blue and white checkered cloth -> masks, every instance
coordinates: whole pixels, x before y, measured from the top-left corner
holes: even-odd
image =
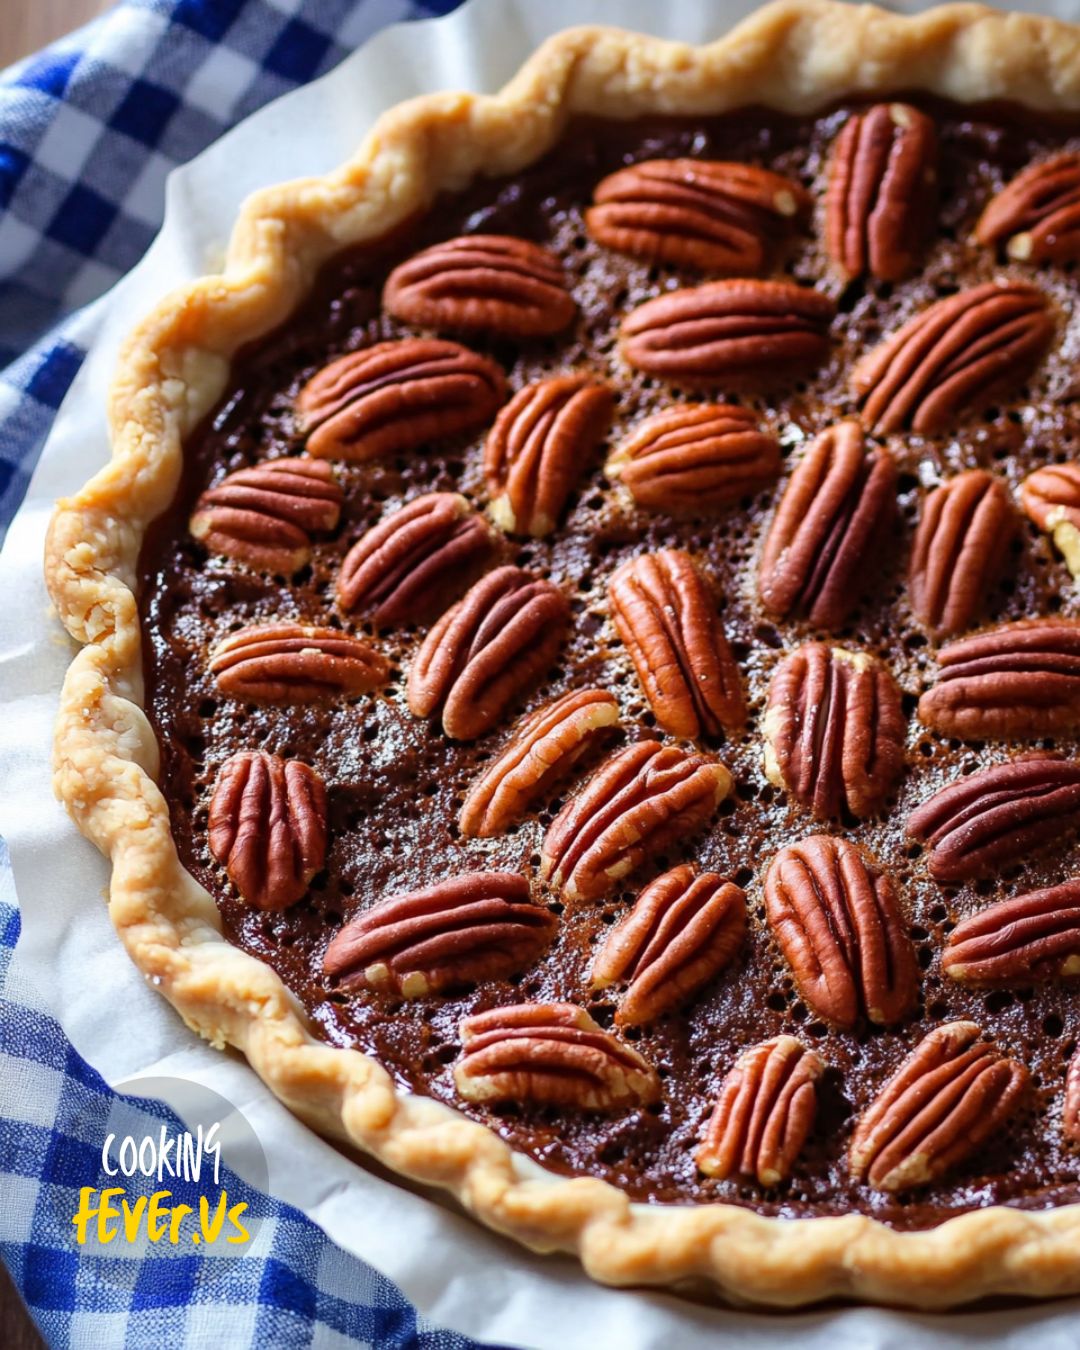
[[[449,12],[460,0],[122,0],[108,15],[0,75],[0,538],[19,504],[51,422],[84,357],[78,309],[96,298],[138,261],[161,223],[166,175],[263,103],[326,71],[385,22]],[[10,869],[0,843],[0,1254],[50,1347],[210,1348],[374,1345],[462,1350],[475,1343],[427,1324],[389,1281],[336,1247],[303,1214],[231,1179],[229,1200],[244,1199],[261,1222],[253,1249],[237,1257],[156,1249],[150,1257],[88,1255],[76,1246],[71,1221],[82,1186],[104,1186],[99,1153],[114,1095],[8,970],[20,927]],[[146,1109],[151,1133],[156,1119],[177,1120],[163,1107]]]

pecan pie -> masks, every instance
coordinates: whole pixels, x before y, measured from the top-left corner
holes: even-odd
[[[696,1286],[766,1304],[844,1296],[941,1307],[987,1295],[1080,1292],[1080,636],[1080,340],[1075,321],[1080,230],[1080,29],[961,5],[907,19],[820,0],[784,0],[700,51],[596,28],[556,37],[500,96],[419,101],[394,111],[339,175],[257,197],[244,213],[224,276],[195,283],[133,335],[112,399],[116,460],[56,514],[46,560],[52,597],[81,650],[64,689],[56,784],[82,829],[113,857],[113,917],[134,958],[200,1034],[242,1048],[274,1091],[318,1128],[362,1147],[405,1176],[450,1188],[485,1222],[541,1250],[574,1249],[599,1280]]]

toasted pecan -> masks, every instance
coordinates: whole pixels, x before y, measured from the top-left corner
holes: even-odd
[[[605,1112],[656,1101],[661,1095],[657,1072],[640,1053],[612,1034],[604,1031],[583,1009],[562,1002],[495,1008],[465,1019],[461,1025],[463,1050],[453,1074],[458,1093],[467,1101],[547,1104],[593,1112]]]
[[[912,1010],[918,995],[918,967],[894,881],[875,859],[846,839],[817,834],[781,850],[771,862],[765,881],[766,913],[773,932],[792,969],[801,997],[816,1014],[835,1027],[849,1030],[861,1015],[882,1026],[898,1022]]]
[[[478,430],[489,421],[506,397],[505,376],[497,363],[454,342],[424,338],[411,338],[380,343],[338,359],[312,377],[295,398],[299,429],[306,437],[307,453],[318,458],[363,462],[421,448],[432,441]]]
[[[782,1035],[744,1051],[725,1079],[694,1158],[700,1171],[719,1180],[739,1175],[755,1178],[761,1186],[772,1187],[788,1177],[812,1126],[817,1107],[817,1084],[825,1069],[819,1055],[806,1049],[794,1037]]]
[[[625,485],[638,507],[681,515],[696,515],[718,511],[769,486],[779,476],[781,463],[779,442],[775,436],[759,428],[755,415],[747,409],[727,404],[677,404],[645,420],[614,449],[605,466],[606,476]]]
[[[387,312],[408,323],[427,328],[486,332],[521,338],[547,336],[563,331],[573,320],[576,310],[558,256],[547,248],[514,236],[473,234],[438,243],[414,255],[392,271],[384,287],[383,306]]]
[[[1049,464],[1028,475],[1021,485],[1021,500],[1025,513],[1038,527],[1049,535],[1063,556],[1073,578],[1080,578],[1080,463]]]
[[[567,802],[546,833],[541,854],[541,875],[571,900],[600,898],[674,838],[683,838],[702,829],[732,786],[731,774],[719,760],[650,741],[639,741],[607,759],[578,793]]]
[[[215,646],[208,666],[222,692],[233,698],[271,703],[300,703],[370,691],[386,683],[390,670],[388,659],[365,641],[335,628],[305,625],[293,622],[252,624],[228,635]]]
[[[422,495],[385,517],[354,544],[342,562],[337,581],[337,597],[343,610],[369,613],[376,625],[387,626],[423,619],[454,598],[495,549],[494,533],[461,494],[447,492]]]
[[[938,680],[919,698],[918,715],[922,722],[943,734],[971,740],[988,738],[1032,738],[1080,728],[1080,619],[1049,617],[1013,621],[954,641],[938,651]]]
[[[937,135],[930,117],[907,103],[881,103],[850,115],[837,139],[832,156],[826,202],[825,242],[831,260],[845,278],[855,278],[867,273],[883,281],[899,281],[915,268],[927,241],[934,219],[937,202]]]
[[[501,834],[520,819],[554,787],[610,728],[619,721],[619,705],[613,695],[601,689],[572,690],[539,708],[516,726],[507,745],[471,787],[459,814],[459,827],[463,836],[487,838]]]
[[[862,407],[861,416],[867,427],[884,435],[909,429],[926,435],[953,430],[966,410],[985,404],[993,395],[1014,388],[1032,374],[1055,333],[1055,321],[1046,295],[1039,289],[1024,282],[992,281],[965,290],[931,304],[877,347],[860,358],[852,370],[850,384]]]
[[[276,459],[234,472],[200,495],[189,523],[190,533],[212,553],[219,553],[259,569],[290,574],[304,565],[311,555],[311,534],[336,528],[344,494],[328,463],[302,457]]]
[[[284,759],[262,751],[241,751],[226,761],[219,772],[209,808],[208,839],[212,856],[225,866],[229,877],[245,901],[263,910],[283,909],[299,901],[324,863],[328,832],[326,787],[320,774],[302,761]]]
[[[615,627],[631,655],[640,680],[660,726],[674,736],[692,738],[740,733],[745,725],[746,709],[741,674],[716,613],[716,603],[702,574],[688,554],[681,550],[667,549],[629,559],[610,577],[608,595]]]
[[[593,206],[584,213],[589,232],[601,245],[652,262],[665,262],[728,275],[761,273],[796,223],[808,215],[813,200],[799,182],[755,165],[728,162],[680,158],[637,162],[606,177],[596,186]]]
[[[879,447],[865,448],[859,424],[847,420],[825,430],[807,448],[787,485],[766,534],[759,565],[758,590],[764,608],[772,616],[805,615],[816,627],[835,628],[843,622],[866,585],[869,560],[892,528],[896,514],[896,466],[891,454]]]
[[[641,892],[630,912],[611,931],[594,958],[591,971],[592,989],[604,989],[623,981],[627,986],[615,1016],[617,1026],[642,1024],[687,1001],[732,961],[744,940],[747,927],[746,896],[740,887],[712,872],[696,874],[693,867],[685,863],[663,874]]]
[[[928,846],[928,867],[934,879],[950,883],[991,872],[1000,865],[1026,856],[1032,849],[1064,837],[1080,824],[1080,762],[1049,754],[1033,753],[992,765],[962,777],[938,790],[909,816],[906,825],[908,835]]]
[[[553,532],[574,486],[610,423],[613,404],[612,391],[607,385],[579,376],[568,375],[550,378],[522,388],[501,410],[486,440],[484,466],[492,519],[507,533],[542,537]]]
[[[358,914],[333,937],[324,956],[323,971],[340,989],[388,991],[414,999],[487,979],[503,979],[521,972],[549,946],[557,926],[556,916],[531,900],[528,880],[517,873],[471,872],[385,899]]]
[[[983,605],[988,590],[1003,568],[1016,528],[1016,514],[1004,481],[985,470],[966,470],[935,489],[926,497],[913,544],[908,577],[910,601],[916,618],[936,635],[953,635],[969,627]]]
[[[763,725],[766,773],[771,782],[786,789],[796,801],[822,819],[834,819],[846,812],[860,818],[876,813],[903,770],[905,727],[901,692],[891,672],[880,660],[862,653],[813,642],[796,649],[781,661],[770,683]]]
[[[981,215],[974,235],[981,244],[993,247],[1003,246],[1007,255],[1017,261],[1039,263],[1049,261],[1060,264],[1080,259],[1080,154],[1066,153],[1028,166],[991,199]]]
[[[472,740],[497,726],[508,707],[549,667],[564,639],[569,620],[569,605],[563,592],[551,582],[515,566],[503,566],[486,575],[432,627],[413,660],[407,677],[407,704],[415,716],[428,717],[440,712],[443,731],[453,739]]]
[[[733,377],[768,383],[789,381],[793,367],[813,366],[825,360],[830,350],[829,326],[835,314],[835,302],[823,292],[787,281],[724,280],[666,293],[639,305],[622,323],[622,354],[632,367],[679,384],[695,385]]]
[[[853,1177],[879,1191],[894,1192],[932,1183],[957,1166],[1002,1128],[1019,1103],[1030,1079],[1027,1069],[1017,1061],[1003,1057],[993,1045],[980,1039],[981,1029],[972,1022],[954,1022],[932,1030],[900,1066],[856,1124],[850,1148],[850,1164]]]
[[[943,971],[961,984],[978,986],[1027,985],[1037,981],[1080,976],[1080,880],[1073,879],[1057,886],[1034,891],[993,904],[958,924],[948,937],[942,959]]]

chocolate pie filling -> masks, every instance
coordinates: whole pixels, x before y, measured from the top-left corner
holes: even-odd
[[[943,888],[929,879],[921,852],[902,832],[906,815],[944,783],[1022,748],[943,740],[915,720],[916,698],[935,673],[933,647],[910,615],[905,578],[913,526],[927,488],[967,466],[989,467],[1015,488],[1033,467],[1080,457],[1076,334],[1056,342],[1029,387],[936,437],[895,436],[902,530],[883,542],[864,601],[832,641],[880,654],[901,682],[908,725],[905,777],[879,818],[837,828],[870,849],[897,878],[922,971],[920,1008],[899,1027],[834,1033],[808,1013],[763,920],[764,867],[782,845],[825,828],[765,780],[760,721],[770,674],[783,654],[815,634],[803,624],[767,622],[756,601],[756,557],[775,489],[711,518],[685,521],[635,511],[602,474],[603,450],[582,478],[560,529],[542,541],[503,540],[504,558],[545,574],[572,594],[573,630],[555,669],[513,714],[567,688],[594,685],[617,692],[625,727],[608,744],[660,734],[607,613],[606,579],[626,557],[670,545],[688,549],[714,578],[722,622],[744,671],[752,717],[739,741],[704,743],[729,765],[737,785],[707,833],[660,858],[607,901],[563,907],[552,951],[519,979],[411,1001],[329,988],[321,970],[325,946],[351,915],[387,896],[473,869],[536,870],[544,830],[560,801],[496,840],[461,839],[454,823],[468,786],[505,741],[513,717],[477,743],[457,744],[407,711],[403,679],[424,630],[381,631],[372,638],[395,666],[390,685],[377,695],[297,707],[243,704],[222,697],[207,669],[208,652],[223,635],[253,621],[292,619],[371,632],[336,610],[333,585],[346,548],[387,512],[423,492],[457,489],[484,504],[480,435],[390,461],[337,466],[346,494],[341,528],[316,540],[311,563],[293,577],[267,576],[207,553],[186,531],[195,498],[225,473],[304,448],[291,412],[297,389],[334,356],[411,331],[380,313],[380,291],[390,268],[422,247],[464,232],[507,233],[549,244],[562,257],[580,312],[567,337],[524,342],[463,338],[504,365],[511,388],[569,368],[610,380],[617,391],[612,445],[645,416],[688,396],[626,369],[615,356],[616,327],[630,309],[671,285],[695,285],[699,275],[626,259],[589,241],[581,215],[599,178],[637,159],[694,156],[755,162],[799,179],[821,199],[827,155],[846,110],[807,119],[750,109],[711,120],[575,121],[554,153],[510,180],[488,181],[448,198],[391,240],[335,259],[300,312],[237,359],[227,395],[187,445],[184,477],[174,505],[148,533],[140,566],[147,709],[162,747],[161,779],[183,863],[218,899],[227,938],[277,969],[329,1043],[370,1051],[404,1087],[454,1104],[557,1173],[604,1177],[638,1201],[730,1201],[772,1216],[870,1214],[900,1228],[924,1228],[963,1211],[996,1203],[1039,1208],[1080,1201],[1077,1157],[1061,1141],[1062,1082],[1080,1027],[1075,989],[1061,983],[1009,992],[967,991],[940,972],[947,933],[988,902],[1068,878],[1072,848],[1044,849],[994,880]],[[589,994],[587,972],[593,949],[649,877],[685,858],[733,878],[747,890],[752,929],[741,956],[688,1007],[628,1036],[658,1069],[665,1089],[661,1106],[608,1116],[462,1104],[451,1080],[462,1016],[494,1005],[555,999],[578,1003],[609,1027],[613,993]],[[1080,142],[1080,128],[1002,107],[967,109],[913,97],[939,127],[941,198],[937,228],[921,271],[895,285],[829,280],[817,224],[779,264],[795,280],[832,290],[839,302],[833,358],[815,374],[758,396],[718,387],[705,393],[746,403],[778,434],[790,463],[810,436],[854,409],[846,380],[854,359],[931,301],[999,275],[1032,280],[1068,315],[1077,289],[1075,267],[1006,266],[968,238],[986,200],[1034,158]],[[1009,1127],[942,1182],[909,1195],[884,1195],[851,1182],[844,1156],[854,1119],[931,1025],[971,1018],[1033,1073],[1033,1091]],[[261,913],[242,902],[207,848],[207,806],[219,767],[234,751],[261,748],[311,763],[328,783],[330,843],[325,867],[302,902],[281,912]],[[790,1180],[772,1190],[699,1176],[692,1154],[723,1077],[743,1049],[780,1032],[794,1033],[828,1063],[815,1127]],[[1072,578],[1046,539],[1025,522],[985,618],[1080,613]],[[1077,741],[1039,742],[1074,755]]]

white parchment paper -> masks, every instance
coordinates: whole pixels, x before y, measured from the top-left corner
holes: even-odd
[[[0,557],[0,829],[10,848],[23,925],[13,978],[51,1008],[79,1052],[112,1083],[137,1075],[190,1076],[220,1092],[246,1114],[267,1150],[272,1193],[306,1212],[340,1244],[389,1276],[433,1320],[485,1341],[545,1349],[694,1350],[708,1345],[773,1346],[794,1340],[804,1347],[905,1347],[919,1341],[950,1347],[978,1341],[1041,1350],[1074,1350],[1080,1339],[1079,1300],[1026,1310],[934,1317],[860,1309],[794,1314],[750,1314],[697,1306],[662,1294],[608,1290],[592,1284],[571,1259],[534,1257],[431,1199],[368,1172],[311,1133],[274,1100],[242,1060],[212,1051],[194,1037],[132,967],[113,933],[103,902],[109,868],[94,848],[80,837],[50,792],[49,749],[57,697],[73,650],[49,609],[39,563],[54,499],[78,488],[109,456],[103,398],[122,336],[167,290],[218,265],[240,202],[251,190],[292,177],[327,171],[349,155],[379,113],[404,98],[438,89],[495,90],[544,38],[570,24],[599,21],[701,43],[717,36],[756,6],[749,0],[473,0],[448,18],[386,29],[328,76],[260,111],[168,180],[166,225],[140,266],[85,315],[82,330],[91,352],[61,409],[25,502]],[[367,30],[399,15],[399,0],[372,0],[357,15]],[[1053,6],[1062,17],[1080,18],[1080,3]]]

